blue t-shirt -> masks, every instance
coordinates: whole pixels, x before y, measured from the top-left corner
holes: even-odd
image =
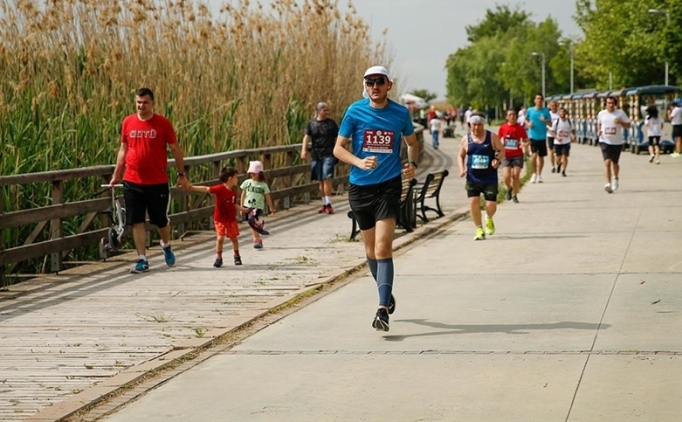
[[[400,176],[402,169],[400,155],[402,136],[408,136],[414,134],[414,127],[409,112],[407,108],[389,99],[386,107],[379,109],[371,107],[369,99],[362,99],[350,105],[343,118],[339,131],[339,135],[352,140],[352,153],[362,159],[372,156],[376,156],[378,160],[377,167],[370,171],[351,166],[349,180],[351,184],[364,186],[378,184]]]
[[[526,109],[526,116],[533,126],[528,129],[529,139],[536,141],[545,141],[547,136],[547,123],[551,121],[551,116],[549,110],[546,108],[537,109],[534,107]],[[545,120],[544,122],[539,118],[544,115]]]

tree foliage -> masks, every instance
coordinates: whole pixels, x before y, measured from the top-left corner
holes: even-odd
[[[437,94],[433,92],[429,91],[425,89],[418,89],[410,92],[410,94],[414,95],[423,99],[427,102],[431,101],[437,97]]]

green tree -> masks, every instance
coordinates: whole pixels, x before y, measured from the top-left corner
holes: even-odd
[[[530,16],[527,12],[519,10],[518,5],[514,10],[510,10],[508,6],[504,5],[496,5],[495,10],[487,9],[485,18],[479,24],[465,27],[469,43],[475,43],[483,38],[490,37],[494,37],[498,35],[505,34],[520,27],[526,26],[530,24],[529,20]]]
[[[666,24],[665,18],[648,13],[648,9],[666,9],[679,4],[679,0],[595,0],[578,0],[576,4],[577,9],[575,20],[585,35],[584,41],[578,44],[576,50],[577,63],[584,72],[596,80],[597,88],[608,89],[610,73],[613,77],[613,87],[634,86],[663,83],[663,71],[666,53],[664,31]]]
[[[414,95],[423,99],[427,102],[431,101],[437,97],[437,93],[431,92],[425,89],[418,89],[410,92],[410,94]]]

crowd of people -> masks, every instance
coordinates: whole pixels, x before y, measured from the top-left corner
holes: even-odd
[[[316,104],[315,115],[305,127],[300,158],[311,161],[311,180],[318,182],[322,205],[317,212],[332,215],[334,211],[331,200],[334,166],[340,161],[350,165],[348,202],[362,234],[368,268],[377,285],[378,306],[371,325],[378,331],[389,331],[389,315],[395,311],[396,301],[393,294],[394,268],[392,255],[394,235],[399,212],[403,178],[413,179],[419,155],[419,149],[411,116],[407,108],[388,98],[394,84],[384,66],[372,66],[363,73],[363,97],[346,109],[340,125],[329,117],[329,106],[325,101]],[[249,162],[248,178],[239,185],[238,169],[226,167],[220,171],[220,184],[212,186],[193,185],[185,178],[183,156],[173,127],[168,119],[154,112],[154,94],[150,88],[141,88],[135,93],[136,113],[126,117],[122,124],[121,143],[110,185],[123,181],[127,225],[132,226],[133,240],[138,256],[130,272],[139,274],[150,270],[146,249],[145,219],[157,227],[165,262],[169,267],[175,264],[168,213],[170,198],[169,178],[167,172],[167,153],[169,148],[177,166],[176,184],[188,191],[213,195],[216,242],[214,267],[222,267],[224,240],[230,238],[235,265],[242,265],[239,243],[238,212],[244,213],[249,224],[255,249],[263,249],[262,235],[270,234],[264,227],[263,215],[276,212],[265,176],[263,162]],[[428,111],[428,126],[434,150],[439,148],[442,131],[459,123],[468,126],[467,134],[461,139],[457,160],[461,177],[467,177],[465,186],[475,229],[474,240],[482,240],[495,233],[494,217],[497,207],[499,168],[506,188],[506,199],[518,203],[520,179],[526,156],[530,156],[532,171],[531,183],[543,183],[544,159],[549,155],[553,172],[566,178],[571,146],[576,138],[576,129],[566,110],[553,101],[546,108],[543,95],[536,94],[533,107],[507,111],[505,121],[496,133],[484,128],[488,116],[470,107],[438,112],[433,106]],[[621,129],[631,127],[627,113],[617,108],[617,99],[608,96],[605,109],[599,112],[597,129],[604,163],[605,192],[612,193],[619,189],[620,155],[624,142]],[[649,142],[650,162],[660,163],[660,142],[664,122],[655,107],[649,107],[645,121]],[[666,115],[672,121],[675,146],[673,157],[679,157],[682,134],[682,104],[676,102]],[[401,160],[401,138],[406,141],[408,162],[404,165]],[[485,201],[483,218],[480,202],[481,194]]]

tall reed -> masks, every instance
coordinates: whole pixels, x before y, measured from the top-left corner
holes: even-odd
[[[244,0],[235,6],[227,5],[213,14],[205,3],[185,0],[0,0],[0,175],[15,174],[113,163],[119,142],[122,117],[134,111],[134,90],[147,85],[158,95],[156,111],[172,119],[186,156],[301,142],[302,128],[317,101],[329,101],[332,115],[339,118],[346,106],[359,97],[361,72],[370,65],[390,62],[384,43],[371,41],[367,24],[351,5],[344,11],[333,0],[280,0],[267,7]],[[2,194],[6,211],[50,204],[49,186],[13,187]],[[73,183],[65,196],[68,201],[83,199],[94,190]],[[5,247],[10,247],[22,238],[21,232],[5,232]]]

